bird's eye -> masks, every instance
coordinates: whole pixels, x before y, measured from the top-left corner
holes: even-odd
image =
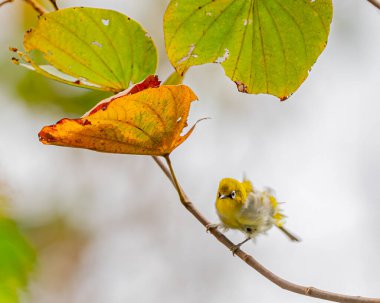
[[[235,199],[236,195],[236,192],[234,191],[232,191],[230,195],[232,199]]]

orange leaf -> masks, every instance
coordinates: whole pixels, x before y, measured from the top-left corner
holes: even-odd
[[[104,152],[130,154],[155,155],[168,155],[191,134],[194,126],[182,137],[181,133],[186,124],[191,102],[197,100],[196,96],[187,85],[166,85],[160,86],[157,77],[150,76],[145,80],[130,89],[99,103],[88,113],[79,119],[62,119],[54,125],[44,127],[39,134],[40,141],[45,144],[84,148]]]

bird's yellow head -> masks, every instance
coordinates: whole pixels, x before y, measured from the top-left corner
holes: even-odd
[[[246,189],[242,183],[237,180],[230,178],[225,178],[220,181],[218,190],[217,195],[217,200],[223,200],[230,201],[232,200],[236,203],[242,204],[246,201],[247,197],[247,193]]]

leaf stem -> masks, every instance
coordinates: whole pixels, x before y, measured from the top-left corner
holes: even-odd
[[[40,15],[42,15],[48,13],[48,10],[47,10],[39,3],[35,0],[23,0],[26,2],[30,5],[31,5],[34,10]]]
[[[367,0],[367,1],[377,8],[380,9],[380,2],[377,1],[379,0]]]
[[[0,7],[4,5],[5,4],[13,2],[15,0],[5,0],[1,2],[0,3]]]
[[[170,181],[175,188],[175,184],[172,177],[170,173],[170,171],[168,171],[164,164],[159,158],[158,156],[152,156],[153,159]]]
[[[56,2],[56,0],[49,0],[49,1],[52,5],[54,9],[55,10],[59,10],[59,8]]]
[[[263,266],[254,258],[239,248],[233,253],[241,259],[248,265],[254,269],[266,278],[278,286],[288,291],[311,297],[317,298],[329,301],[345,303],[380,303],[380,299],[376,298],[369,298],[356,296],[352,296],[330,292],[313,287],[307,287],[290,282],[276,275]],[[206,227],[210,226],[210,222],[196,209],[181,187],[175,175],[169,155],[164,156],[167,163],[169,171],[157,156],[153,156],[154,161],[156,162],[164,173],[169,179],[176,189],[180,198],[181,202],[186,208],[202,225]],[[215,238],[230,250],[236,246],[216,228],[210,228],[209,231]]]
[[[180,186],[173,169],[169,155],[165,155],[164,157],[166,161],[170,171],[171,180],[175,187],[179,195],[181,203],[187,208],[185,204],[186,204],[186,200],[187,200],[181,187]]]
[[[181,76],[175,69],[163,83],[163,85],[175,85],[183,83],[184,78],[186,73],[186,70]]]

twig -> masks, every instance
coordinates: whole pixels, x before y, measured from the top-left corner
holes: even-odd
[[[266,278],[278,286],[286,290],[303,295],[322,299],[335,302],[348,303],[380,303],[380,299],[355,296],[350,296],[326,291],[312,287],[307,287],[290,282],[276,275],[263,266],[255,259],[250,255],[246,253],[239,248],[233,253]],[[175,187],[179,195],[181,202],[186,208],[201,224],[207,228],[211,224],[194,206],[181,187],[175,175],[169,156],[168,155],[164,157],[167,163],[169,170],[158,157],[154,156],[154,160],[169,179]],[[215,238],[229,249],[233,249],[235,246],[231,241],[215,228],[211,228],[210,232]]]
[[[0,7],[4,5],[5,4],[13,2],[15,0],[5,0],[1,2],[0,3]]]
[[[380,9],[380,2],[377,1],[379,0],[368,0],[368,2],[369,2],[374,6],[379,9]]]
[[[23,0],[33,7],[34,10],[40,15],[42,15],[48,12],[43,6],[36,1],[34,0]],[[5,1],[0,2],[0,7],[4,5],[5,4],[14,2],[16,0],[3,0]],[[49,0],[53,6],[55,10],[57,10],[59,9],[57,5],[55,0]]]
[[[26,2],[33,7],[34,10],[41,15],[42,15],[48,12],[42,5],[35,0],[25,0],[25,2]]]
[[[165,174],[167,177],[171,182],[175,187],[175,184],[172,178],[170,173],[160,159],[156,156],[152,156],[153,159]]]
[[[49,0],[50,4],[51,3],[55,10],[59,10],[58,5],[57,6],[56,0]]]
[[[165,155],[164,157],[166,161],[169,168],[170,172],[168,172],[171,177],[170,179],[172,183],[176,189],[179,195],[180,199],[180,202],[181,200],[182,204],[186,204],[187,200],[188,200],[184,193],[184,192],[180,186],[173,169],[169,155]],[[160,165],[161,169],[164,169],[165,167],[164,165]],[[158,159],[157,159],[158,161],[160,160]],[[166,174],[167,176],[169,175],[167,174]]]

